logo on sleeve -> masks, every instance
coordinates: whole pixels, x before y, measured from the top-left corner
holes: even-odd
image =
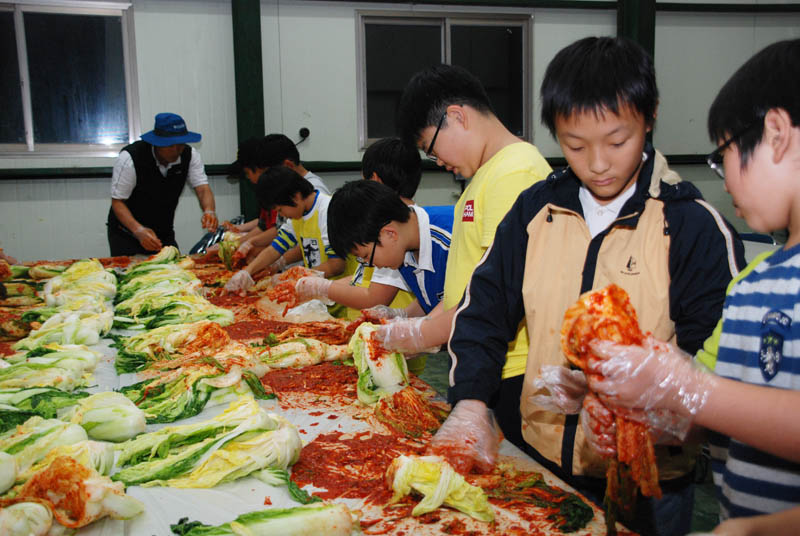
[[[766,381],[770,381],[778,372],[782,358],[783,345],[785,337],[790,334],[791,318],[783,312],[776,310],[772,310],[765,314],[762,319],[761,328],[761,338],[759,354],[759,365],[763,376]]]
[[[474,221],[474,200],[468,200],[465,204],[464,209],[462,215],[462,222],[470,222]]]

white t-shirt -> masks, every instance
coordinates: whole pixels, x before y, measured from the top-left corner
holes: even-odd
[[[122,150],[119,155],[113,167],[111,185],[111,199],[127,200],[131,195],[137,183],[135,167],[131,155],[128,151]],[[190,161],[187,176],[187,182],[193,189],[201,185],[208,184],[208,180],[200,154],[196,149],[192,148],[192,157]],[[151,146],[159,170],[163,177],[167,176],[168,169],[181,163],[181,156],[176,161],[163,166],[155,156],[154,150]]]
[[[579,192],[579,198],[583,211],[585,220],[593,238],[606,229],[618,216],[624,204],[636,192],[636,185],[634,182],[628,189],[608,204],[602,205],[593,197],[591,193],[585,186],[581,185]]]

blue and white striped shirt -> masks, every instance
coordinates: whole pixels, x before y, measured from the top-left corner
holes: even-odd
[[[732,289],[726,300],[723,312],[723,325],[715,371],[720,376],[752,384],[785,389],[800,390],[800,246],[794,246],[788,250],[776,252],[761,263]],[[714,433],[710,439],[714,480],[720,494],[721,518],[749,516],[777,512],[800,504],[800,464],[788,461],[759,450],[729,437]]]

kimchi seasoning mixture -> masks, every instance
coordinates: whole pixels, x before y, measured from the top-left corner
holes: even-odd
[[[11,347],[12,343],[8,342],[0,342],[0,356],[10,356],[16,353]]]
[[[356,388],[358,376],[355,368],[330,362],[326,362],[297,369],[290,368],[270,371],[261,378],[262,385],[271,388],[280,398],[282,407],[290,402],[280,397],[280,393],[307,393],[318,396],[327,396],[338,400],[345,404],[352,404],[357,399]]]
[[[258,295],[253,295],[239,296],[235,294],[221,294],[219,295],[211,295],[206,298],[209,302],[216,306],[225,308],[233,306],[239,306],[253,304],[258,301],[259,297]]]
[[[425,445],[419,442],[403,440],[397,436],[376,434],[366,431],[351,435],[335,432],[320,435],[302,449],[299,461],[293,466],[291,478],[300,486],[310,484],[327,490],[313,493],[323,499],[346,498],[359,498],[374,504],[387,504],[393,493],[385,481],[385,473],[392,460],[401,455],[421,455]]]
[[[259,338],[264,338],[274,333],[275,334],[281,333],[290,327],[291,323],[269,320],[249,320],[232,323],[224,328],[232,340],[243,340]]]

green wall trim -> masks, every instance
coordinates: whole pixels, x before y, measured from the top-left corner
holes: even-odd
[[[587,1],[565,0],[352,0],[356,3],[363,2],[363,3],[406,4],[422,5],[465,6],[506,7],[527,8],[556,8],[579,9],[616,9],[617,1]]]
[[[727,13],[795,13],[800,12],[800,4],[733,4],[729,3],[719,4],[707,3],[689,4],[674,2],[656,2],[656,11],[663,12],[704,12]]]
[[[617,35],[627,37],[637,42],[652,56],[654,55],[655,35],[655,0],[620,0],[617,4]]]
[[[264,105],[260,0],[232,0],[233,41],[237,130],[237,138],[240,142],[252,137],[265,135],[265,112]],[[240,209],[248,221],[258,215],[259,209],[252,184],[244,178],[240,178]]]

